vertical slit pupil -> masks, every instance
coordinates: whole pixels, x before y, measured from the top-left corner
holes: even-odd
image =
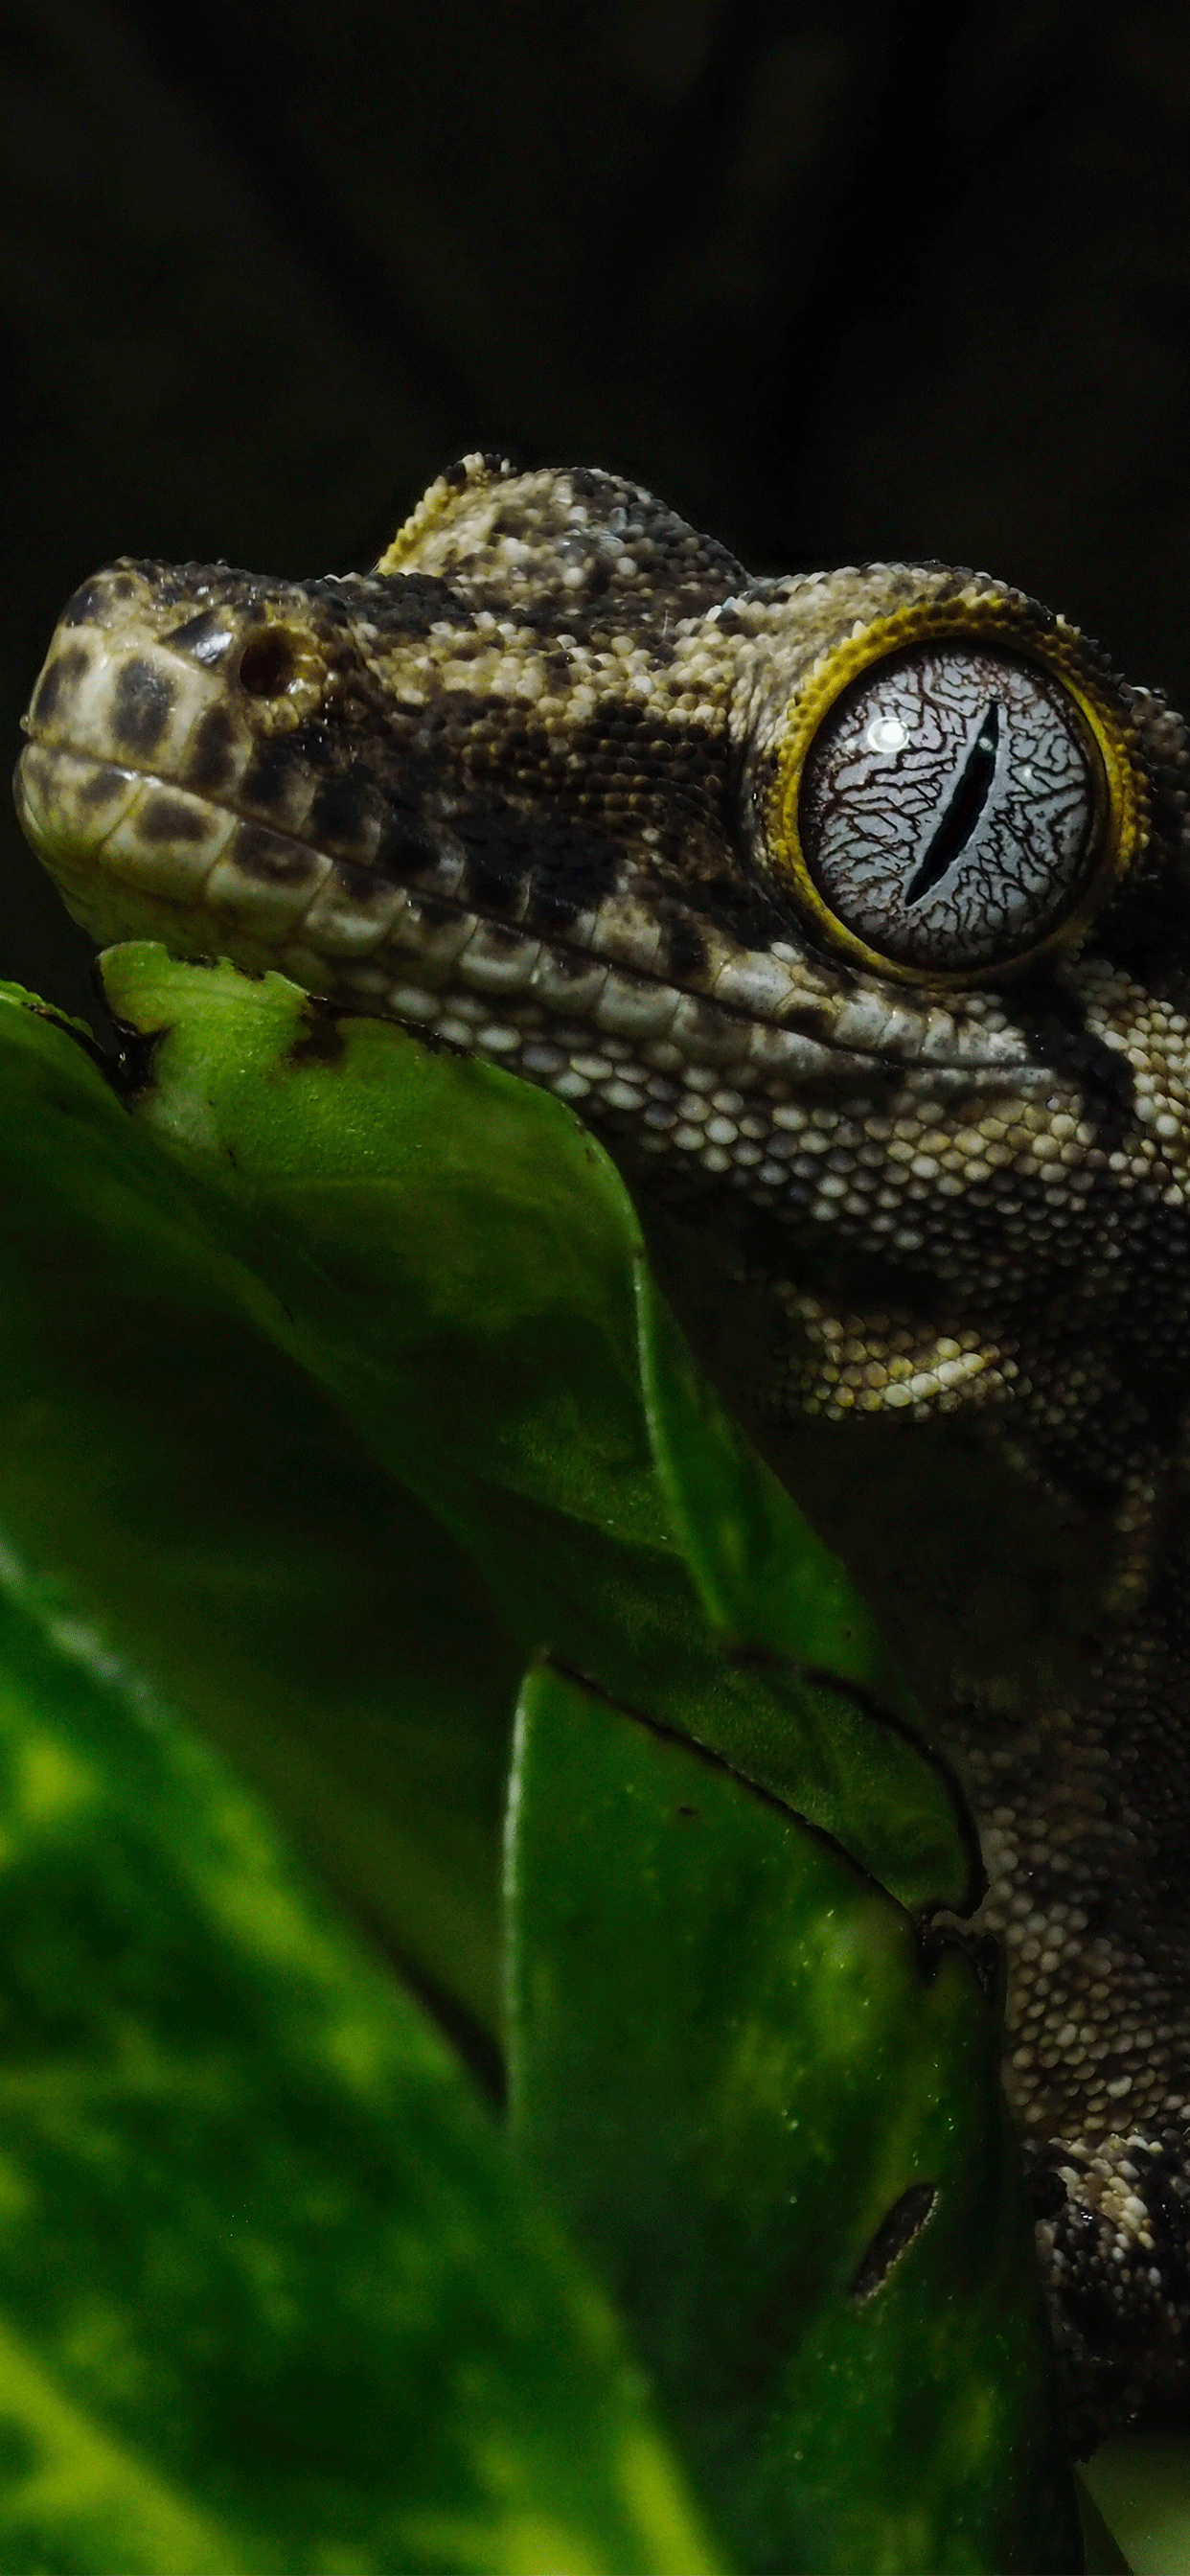
[[[1000,734],[1000,705],[994,698],[988,702],[962,772],[927,850],[905,893],[906,905],[915,904],[931,891],[965,848],[979,822],[994,778]]]

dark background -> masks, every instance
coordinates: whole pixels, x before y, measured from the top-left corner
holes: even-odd
[[[647,483],[763,570],[882,555],[933,555],[1002,572],[1091,628],[1127,670],[1189,702],[1190,14],[1182,0],[1138,7],[779,5],[767,0],[237,0],[16,0],[2,18],[0,77],[5,205],[0,305],[9,443],[0,606],[0,680],[9,748],[59,606],[83,574],[116,553],[216,559],[300,575],[367,564],[436,470],[469,447],[497,448],[524,462],[598,462]],[[85,1008],[87,945],[66,923],[4,810],[2,972]]]

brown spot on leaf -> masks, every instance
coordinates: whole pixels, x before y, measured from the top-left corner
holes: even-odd
[[[921,2232],[932,2213],[937,2197],[936,2185],[922,2182],[910,2185],[893,2205],[879,2225],[849,2283],[849,2296],[857,2303],[864,2303],[883,2286],[894,2266]]]
[[[342,1063],[346,1054],[346,1042],[341,1021],[342,1015],[313,999],[308,999],[303,1012],[301,1032],[287,1052],[286,1062],[292,1066],[316,1064],[334,1068]]]

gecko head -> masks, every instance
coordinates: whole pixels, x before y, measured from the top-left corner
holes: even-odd
[[[785,581],[752,581],[729,555],[633,486],[590,472],[526,474],[475,457],[437,483],[371,573],[292,583],[209,566],[120,562],[86,582],[66,607],[31,703],[16,789],[25,830],[77,916],[102,939],[153,934],[189,951],[278,964],[314,988],[395,1012],[420,954],[422,990],[452,980],[454,935],[427,947],[419,905],[444,905],[513,946],[534,938],[712,999],[725,968],[795,957],[815,998],[833,976],[932,999],[1044,972],[1140,874],[1154,839],[1144,725],[1095,648],[1002,582],[936,565],[867,567]],[[772,973],[759,1016],[780,1020],[792,980]]]
[[[528,473],[474,457],[435,484],[373,571],[298,583],[211,566],[120,562],[84,585],[65,610],[31,704],[17,788],[26,834],[96,938],[158,937],[177,952],[281,969],[314,993],[377,1013],[543,1083],[684,1188],[722,1190],[797,1227],[806,1260],[859,1257],[918,1299],[930,1282],[998,1311],[1027,1278],[1039,1312],[1057,1291],[1120,1304],[1173,1247],[1190,1173],[1186,732],[1162,700],[1124,686],[1077,631],[997,579],[936,564],[872,566],[761,580],[634,485],[587,470]],[[941,1403],[957,1361],[911,1367],[865,1381],[856,1401]]]

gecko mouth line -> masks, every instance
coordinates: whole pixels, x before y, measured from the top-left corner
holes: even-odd
[[[442,883],[451,861],[404,885],[373,871],[366,859],[341,857],[229,801],[202,794],[162,772],[31,731],[16,770],[17,799],[27,833],[88,927],[89,888],[146,916],[120,928],[119,936],[175,936],[198,954],[214,942],[234,958],[238,945],[253,952],[248,962],[306,975],[316,964],[327,996],[366,1007],[376,995],[414,1028],[429,1017],[414,998],[420,991],[440,1003],[457,983],[514,1013],[537,1005],[548,1020],[583,1019],[608,1034],[675,1042],[693,1058],[740,1054],[750,1034],[762,1042],[769,1074],[801,1084],[820,1080],[861,1085],[896,1058],[921,1075],[959,1076],[973,1086],[1054,1082],[1054,1070],[999,1031],[948,1050],[937,1026],[945,1002],[907,1013],[903,991],[868,1004],[868,1028],[849,1029],[846,1043],[828,1029],[818,993],[798,997],[796,968],[787,974],[788,999],[777,1006],[675,981],[623,956],[593,916],[589,941],[581,943],[485,914]],[[684,1014],[723,1025],[724,1046],[713,1047],[704,1029],[672,1027]],[[758,953],[738,952],[745,973]],[[931,1013],[934,1043],[921,1044]],[[716,982],[732,980],[733,960]]]

